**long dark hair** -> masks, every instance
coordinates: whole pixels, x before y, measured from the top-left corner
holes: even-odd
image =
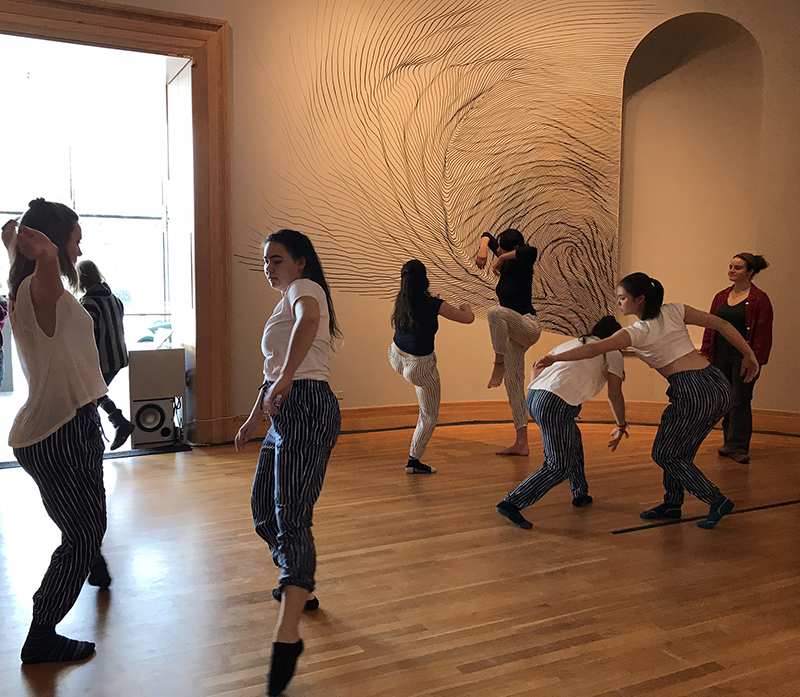
[[[641,319],[646,320],[652,319],[658,317],[664,296],[664,290],[662,284],[657,280],[641,272],[635,272],[622,279],[618,284],[634,299],[640,296],[644,296],[645,301]]]
[[[69,257],[67,251],[72,233],[78,220],[78,215],[64,204],[47,201],[40,197],[29,202],[29,210],[21,217],[20,224],[42,232],[58,249],[58,258],[61,274],[66,277],[71,287],[77,290],[77,274],[74,263]],[[15,299],[20,283],[35,271],[36,261],[27,258],[14,244],[11,254],[11,268],[9,276],[10,299]]]
[[[424,319],[424,306],[426,299],[430,297],[428,280],[425,266],[421,261],[414,259],[405,263],[401,271],[401,287],[396,297],[392,320],[392,326],[400,332],[413,332],[422,329],[421,323]]]
[[[584,344],[588,338],[592,336],[602,339],[608,338],[621,329],[621,326],[614,316],[608,315],[601,318],[592,328],[589,333],[582,336],[578,339]]]
[[[269,242],[275,242],[283,245],[294,260],[305,259],[305,265],[303,271],[303,277],[313,281],[322,287],[326,297],[329,316],[329,329],[331,338],[341,338],[342,334],[339,327],[329,287],[325,278],[321,263],[310,239],[303,233],[289,229],[280,229],[266,237],[262,245],[262,253]]]
[[[78,288],[82,293],[86,293],[91,287],[105,281],[104,277],[94,262],[90,260],[82,260],[77,263],[76,268],[78,276]]]

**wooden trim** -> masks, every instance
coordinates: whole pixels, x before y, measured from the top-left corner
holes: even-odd
[[[196,426],[189,431],[191,440],[204,445],[228,440],[229,421],[233,412],[232,341],[231,331],[232,303],[231,267],[232,259],[231,229],[229,28],[227,22],[103,2],[62,0],[0,0],[0,29],[2,33],[111,48],[187,57],[193,60],[192,83],[195,185],[195,287],[196,331],[195,364],[190,381],[189,418]]]
[[[351,433],[414,428],[418,417],[418,404],[348,408],[342,409],[342,433]],[[438,426],[471,423],[485,423],[508,422],[511,429],[512,415],[507,401],[485,401],[443,402],[440,407]],[[800,413],[760,409],[754,409],[753,414],[755,432],[785,435],[800,436]],[[666,406],[666,402],[626,401],[626,416],[631,425],[657,425]],[[580,421],[588,423],[615,423],[607,400],[588,400],[582,407]],[[232,440],[243,419],[239,418],[227,440]],[[255,437],[264,437],[268,426],[265,424],[256,431]]]

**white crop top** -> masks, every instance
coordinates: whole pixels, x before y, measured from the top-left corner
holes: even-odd
[[[30,289],[32,275],[21,281],[11,310],[10,317],[23,371],[29,385],[28,399],[17,414],[9,435],[9,445],[17,448],[32,445],[45,439],[74,418],[78,409],[107,393],[107,387],[101,373],[97,349],[95,344],[92,318],[66,289],[56,302],[56,328],[52,337],[47,336],[36,320]]]
[[[648,320],[640,320],[628,327],[624,328],[630,337],[632,346],[636,354],[649,366],[655,369],[659,369],[696,350],[690,338],[684,319],[685,309],[683,304],[672,303],[662,305],[659,315],[655,318]]]
[[[569,404],[577,406],[597,395],[606,383],[610,373],[624,379],[624,363],[621,351],[611,351],[591,358],[577,361],[559,361],[546,368],[529,384],[528,389],[545,390],[555,394]],[[551,353],[555,355],[583,345],[578,339],[573,339],[553,349]],[[587,343],[599,341],[596,337],[589,337]]]
[[[329,314],[326,295],[321,286],[310,279],[301,278],[292,282],[284,293],[266,324],[262,340],[262,352],[265,357],[264,374],[266,380],[273,381],[278,378],[284,365],[294,324],[296,320],[295,304],[301,297],[312,296],[319,305],[320,316],[316,336],[307,354],[296,371],[293,380],[309,379],[325,381],[329,379],[329,363],[332,353],[329,326]]]

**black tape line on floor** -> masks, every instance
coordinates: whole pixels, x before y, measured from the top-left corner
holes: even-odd
[[[633,527],[614,530],[609,534],[615,535],[627,533],[690,522],[704,520],[707,516],[695,516],[671,520],[661,520],[655,523],[645,524]],[[727,516],[755,511],[771,509],[800,504],[800,499],[743,508],[736,508]]]

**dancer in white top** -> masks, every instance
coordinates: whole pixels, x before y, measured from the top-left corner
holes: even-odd
[[[639,320],[633,325],[622,329],[607,339],[585,345],[557,355],[547,355],[536,361],[536,367],[545,368],[558,361],[576,361],[632,346],[639,357],[668,380],[670,385],[667,394],[671,403],[664,411],[652,449],[653,460],[663,469],[664,503],[640,513],[643,519],[680,518],[685,490],[709,505],[708,517],[697,525],[710,530],[735,506],[696,466],[693,461],[699,446],[714,426],[731,407],[731,388],[723,374],[696,351],[687,332],[687,324],[707,327],[719,332],[743,355],[742,372],[746,383],[755,379],[760,368],[751,347],[732,325],[718,317],[681,304],[663,304],[664,289],[659,282],[643,273],[635,273],[621,279],[617,292],[620,309],[626,315],[635,315]]]

